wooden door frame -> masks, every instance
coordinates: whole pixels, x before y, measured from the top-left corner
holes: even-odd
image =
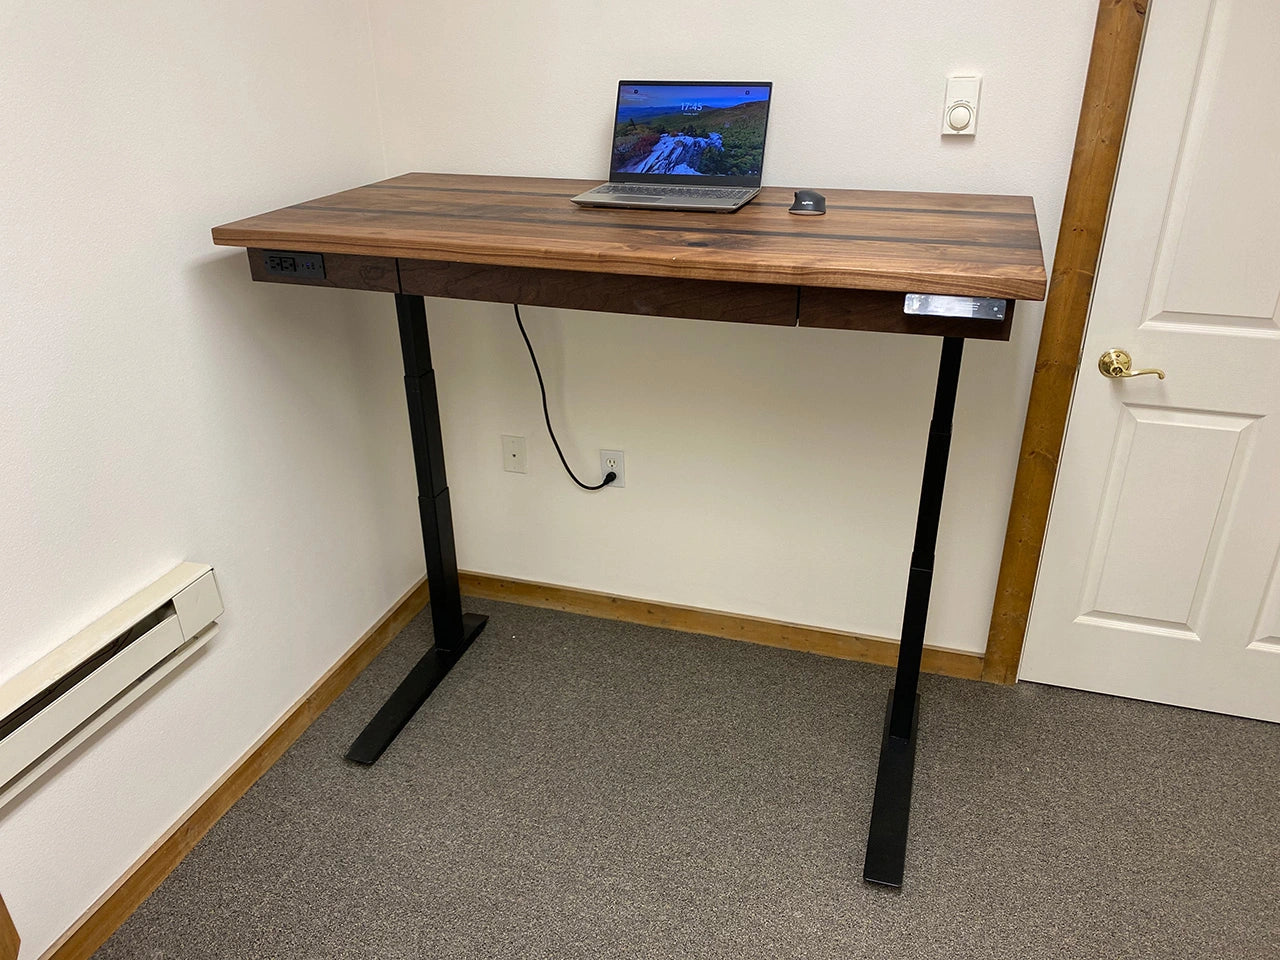
[[[1137,67],[1149,0],[1100,0],[1074,149],[1025,423],[981,678],[992,682],[1013,683],[1016,679],[1090,303]]]
[[[20,943],[20,939],[2,896],[0,896],[0,960],[17,960]]]

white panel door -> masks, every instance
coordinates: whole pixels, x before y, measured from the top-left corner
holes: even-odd
[[[1275,0],[1159,0],[1152,5],[1028,629],[1020,678],[1280,722],[1280,105],[1280,2]],[[1132,355],[1133,368],[1161,368],[1166,375],[1109,380],[1098,370],[1099,357],[1113,347]]]

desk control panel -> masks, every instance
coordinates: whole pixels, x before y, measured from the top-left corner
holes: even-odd
[[[912,315],[1001,320],[1005,319],[1006,312],[1011,309],[1011,301],[999,298],[970,297],[947,295],[907,293],[904,299],[904,313]]]

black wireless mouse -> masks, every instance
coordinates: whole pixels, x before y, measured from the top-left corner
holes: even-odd
[[[825,207],[826,201],[824,195],[812,190],[801,190],[795,192],[795,201],[789,209],[789,213],[801,215],[818,215],[825,214]]]

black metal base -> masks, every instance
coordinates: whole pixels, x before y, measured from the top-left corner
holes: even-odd
[[[419,496],[418,500],[433,629],[434,645],[413,668],[351,746],[345,757],[365,765],[374,763],[483,629],[488,617],[462,613],[461,598],[439,410],[423,296],[396,294],[395,298],[405,375],[405,387]]]
[[[903,879],[913,783],[919,701],[917,696],[909,736],[904,739],[891,734],[894,692],[891,688],[889,695],[863,874],[865,880],[872,883],[901,888]]]
[[[903,880],[914,771],[919,708],[918,685],[934,565],[934,555],[940,518],[963,345],[963,338],[945,337],[942,346],[933,413],[925,455],[913,551],[907,580],[902,633],[894,686],[890,691],[864,866],[865,881],[900,888]]]
[[[377,760],[487,624],[487,615],[463,614],[463,639],[456,649],[445,651],[438,645],[432,647],[412,669],[347,751],[346,758],[360,764],[371,765]]]

